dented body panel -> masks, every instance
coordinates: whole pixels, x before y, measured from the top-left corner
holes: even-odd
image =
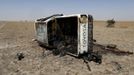
[[[73,49],[74,51],[73,52],[68,50],[68,52],[74,54],[78,56],[82,54],[92,52],[93,48],[93,19],[91,15],[85,14],[77,14],[73,15],[63,15],[59,16],[61,15],[55,16],[57,15],[48,18],[48,19],[43,18],[36,21],[35,25],[37,37],[38,42],[43,45],[45,46],[57,48],[59,43],[61,42],[65,42],[65,44],[68,48],[69,45],[69,47],[73,47],[75,49]]]

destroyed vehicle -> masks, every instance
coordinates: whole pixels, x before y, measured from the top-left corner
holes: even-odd
[[[59,54],[60,53],[64,54],[67,53],[67,54],[75,56],[75,57],[86,56],[88,59],[89,60],[93,58],[99,59],[100,62],[99,63],[101,62],[101,58],[97,58],[95,54],[91,52],[93,52],[93,19],[91,15],[85,14],[66,15],[61,14],[57,14],[44,18],[38,19],[35,24],[36,32],[37,36],[37,40],[40,45],[46,47],[46,48],[50,48],[55,49],[54,51]],[[97,62],[96,59],[95,61]]]

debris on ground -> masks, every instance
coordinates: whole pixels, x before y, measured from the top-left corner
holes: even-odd
[[[16,55],[18,60],[22,60],[24,58],[24,54],[20,52],[21,53],[17,53],[17,55]]]
[[[37,41],[37,39],[32,39],[32,43],[34,41]]]
[[[90,61],[88,62],[92,61],[97,63],[100,64],[102,63],[102,55],[101,55],[96,52],[93,52],[89,53],[82,55],[82,59],[85,61]]]
[[[93,39],[93,42],[97,42],[96,39]]]
[[[106,47],[108,48],[115,49],[117,46],[118,45],[112,44],[108,44]]]
[[[109,44],[105,46],[106,45],[102,45],[100,44],[94,43],[95,48],[96,47],[100,47],[99,48],[98,52],[102,54],[111,53],[117,55],[129,55],[133,54],[133,52],[120,50],[121,49],[116,48],[116,45],[112,44]]]
[[[84,62],[86,65],[89,71],[91,71],[91,69],[89,65],[87,60],[85,59],[87,58],[83,58]]]

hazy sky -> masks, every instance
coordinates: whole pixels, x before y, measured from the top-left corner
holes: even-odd
[[[86,13],[93,15],[94,19],[97,20],[105,20],[115,18],[115,20],[129,20],[134,21],[134,0],[0,0],[0,20],[36,20],[38,18],[45,17],[54,14],[58,13],[62,13],[67,15],[68,14]]]

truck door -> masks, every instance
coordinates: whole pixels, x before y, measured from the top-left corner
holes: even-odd
[[[44,44],[47,44],[48,43],[47,34],[47,25],[46,24],[42,22],[43,23],[36,23],[36,27],[37,39],[38,41]]]

